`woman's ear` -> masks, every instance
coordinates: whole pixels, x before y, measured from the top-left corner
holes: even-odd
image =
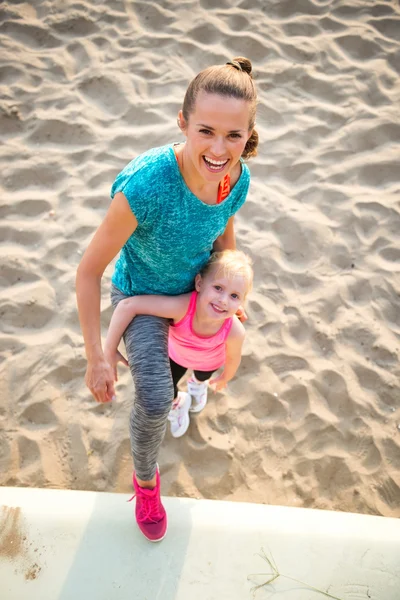
[[[184,119],[182,110],[180,110],[178,114],[177,121],[178,126],[184,134],[186,131],[186,127],[187,127],[185,119]]]
[[[197,274],[195,278],[195,289],[198,293],[201,289],[202,278],[200,274]]]

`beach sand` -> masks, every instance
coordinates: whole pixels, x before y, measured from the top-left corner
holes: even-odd
[[[255,285],[248,306],[247,336],[240,371],[225,394],[212,394],[204,412],[192,418],[188,434],[177,440],[167,433],[159,459],[163,494],[256,502],[400,516],[400,243],[400,11],[397,1],[242,0],[152,2],[37,0],[33,2],[4,2],[0,8],[1,67],[0,298],[0,485],[131,492],[132,469],[128,429],[132,384],[128,370],[121,367],[116,402],[98,406],[84,385],[85,357],[76,308],[74,278],[80,258],[107,209],[112,179],[130,160],[148,148],[183,139],[175,121],[188,82],[201,68],[242,55],[251,58],[259,93],[257,128],[261,140],[258,157],[249,162],[253,180],[248,200],[236,218],[237,242],[254,259]],[[109,288],[113,265],[109,265],[102,286],[102,324],[104,335],[111,315]]]

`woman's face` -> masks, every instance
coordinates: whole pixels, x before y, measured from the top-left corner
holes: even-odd
[[[184,152],[184,158],[189,159],[200,177],[207,182],[219,182],[238,162],[242,154],[247,141],[251,134],[249,130],[250,114],[250,104],[246,101],[230,97],[200,92],[197,98],[193,112],[189,116],[188,122],[184,121],[182,112],[179,113],[179,118],[183,132],[187,138]]]

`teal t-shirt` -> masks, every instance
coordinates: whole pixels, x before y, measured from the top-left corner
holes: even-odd
[[[111,192],[111,198],[118,192],[123,192],[138,222],[137,228],[122,248],[116,264],[112,279],[113,284],[127,295],[150,294],[175,295],[185,293],[194,289],[194,278],[208,259],[216,238],[224,232],[228,221],[245,201],[250,181],[249,168],[242,162],[242,171],[238,181],[225,200],[217,205],[208,205],[196,197],[187,186],[180,172],[172,144],[158,148],[152,149],[132,160],[121,172],[114,181]]]

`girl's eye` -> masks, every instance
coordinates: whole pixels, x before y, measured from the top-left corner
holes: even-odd
[[[232,294],[232,298],[235,299],[239,299],[239,298],[238,294]]]
[[[221,286],[217,285],[214,286],[215,290],[220,291],[221,290]]]

